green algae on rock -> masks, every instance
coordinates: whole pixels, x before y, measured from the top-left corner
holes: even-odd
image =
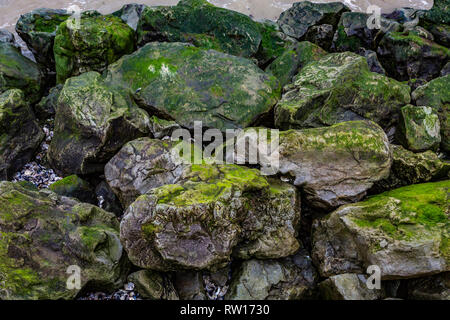
[[[90,72],[68,79],[60,94],[55,121],[55,127],[54,136],[50,145],[48,156],[51,166],[64,174],[87,174],[99,172],[103,172],[104,166],[125,143],[136,138],[149,134],[149,116],[145,111],[137,107],[129,96],[105,84],[101,75],[95,72]]]
[[[162,271],[186,269],[200,270],[205,269],[214,271],[224,267],[229,263],[234,248],[234,254],[241,257],[275,258],[289,256],[298,250],[299,244],[296,238],[296,230],[300,215],[300,199],[295,189],[287,184],[268,180],[262,176],[258,170],[245,168],[233,165],[193,165],[185,170],[178,184],[166,185],[151,190],[146,194],[139,197],[127,210],[121,224],[121,239],[128,253],[130,260],[136,265],[143,268]]]
[[[283,96],[275,108],[275,126],[283,130],[328,126],[344,121],[368,119],[378,123],[383,127],[387,127],[394,123],[399,109],[410,102],[410,88],[406,85],[378,73],[370,72],[365,58],[351,52],[328,54],[321,59],[309,63],[294,78],[293,83],[285,87]]]
[[[38,125],[35,117],[22,91],[17,89],[13,89],[0,94],[0,180],[11,180],[15,172],[21,169],[23,165],[30,161],[41,142],[44,138],[44,134]]]
[[[21,15],[16,25],[16,31],[25,42],[35,57],[37,62],[46,68],[51,71],[55,71],[55,62],[53,48],[56,31],[60,24],[68,19],[72,15],[65,10],[59,9],[50,9],[43,8],[34,10],[29,13]]]
[[[422,106],[424,107],[419,107],[408,105],[401,109],[397,136],[402,145],[409,150],[416,152],[422,152],[428,150],[437,150],[441,142],[440,127],[439,119],[437,113],[430,107]]]
[[[50,191],[41,191],[24,188],[17,183],[0,182],[0,280],[1,286],[0,299],[12,300],[21,299],[74,299],[80,291],[79,289],[68,290],[66,286],[69,275],[67,271],[70,266],[79,266],[81,270],[81,287],[90,286],[92,290],[112,290],[122,286],[128,267],[128,262],[119,238],[117,221],[114,215],[92,205],[81,203],[72,198],[61,197]]]
[[[174,120],[179,124],[185,127],[192,128],[195,121],[202,121],[204,127],[210,127],[224,130],[228,128],[247,127],[262,115],[269,112],[278,100],[280,93],[278,82],[276,78],[260,70],[252,61],[212,50],[200,49],[184,43],[159,43],[155,42],[146,45],[133,54],[124,57],[115,63],[109,66],[105,82],[112,86],[127,90],[133,94],[141,107],[164,118]]]
[[[343,206],[324,218],[313,223],[313,246],[312,257],[322,276],[326,277],[344,273],[363,273],[369,265],[376,265],[380,267],[382,279],[393,279],[412,278],[436,274],[450,270],[450,226],[449,217],[450,213],[449,198],[450,180],[440,182],[412,185],[390,191],[371,197],[367,200],[359,203]]]
[[[76,175],[71,175],[60,180],[50,185],[49,188],[52,191],[61,196],[71,197],[87,203],[96,204],[97,200],[95,193],[91,185],[86,181],[82,179]]]
[[[57,79],[57,83],[62,83],[69,77],[78,75],[85,72],[92,71],[102,72],[110,64],[114,62],[124,55],[133,52],[135,47],[134,40],[134,31],[119,18],[112,16],[95,16],[83,16],[78,22],[71,19],[64,22],[58,27],[54,43],[54,52],[56,65]]]
[[[450,115],[449,117],[450,109],[450,74],[433,80],[426,84],[417,88],[412,94],[412,98],[416,105],[423,105],[431,107],[437,112],[440,120],[441,132],[441,137],[442,141],[441,146],[442,150],[448,153],[450,152]]]

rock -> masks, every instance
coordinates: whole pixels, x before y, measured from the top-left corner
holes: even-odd
[[[450,74],[450,62],[448,62],[443,68],[441,71],[441,77],[444,77]]]
[[[425,278],[409,280],[407,286],[408,284],[408,299],[415,300],[450,300],[450,273],[446,272],[441,274]]]
[[[437,150],[441,142],[440,127],[439,119],[437,113],[430,107],[422,106],[424,107],[419,107],[408,105],[401,109],[400,116],[399,127],[397,131],[397,135],[399,140],[405,148],[414,152],[422,152],[428,150]]]
[[[249,169],[233,165],[193,165],[186,169],[178,184],[167,185],[151,190],[145,195],[140,196],[127,210],[121,224],[121,238],[132,262],[142,268],[167,271],[184,269],[216,271],[229,263],[233,249],[236,256],[246,258],[254,257],[263,259],[284,257],[298,251],[299,244],[296,238],[296,230],[300,216],[300,199],[294,187],[275,180],[268,181],[256,169]]]
[[[124,211],[119,200],[115,195],[109,186],[105,181],[101,181],[96,187],[95,192],[98,202],[98,206],[103,209],[110,212],[114,213],[118,217],[122,216]]]
[[[92,71],[102,72],[110,64],[116,61],[123,55],[128,54],[134,51],[134,31],[127,25],[118,18],[113,16],[83,16],[78,24],[70,20],[63,22],[58,28],[54,42],[54,49],[57,77],[57,82],[62,83],[69,77],[78,75],[85,72]]]
[[[282,31],[289,36],[301,40],[307,33],[310,27],[325,24],[336,26],[340,18],[341,14],[349,9],[344,5],[338,2],[322,4],[306,1],[300,2],[294,3],[292,7],[281,14],[278,20],[278,23]]]
[[[161,119],[153,115],[150,119],[150,130],[155,138],[158,139],[162,139],[166,137],[170,137],[174,131],[182,128],[175,121],[171,120],[169,120]]]
[[[82,202],[94,204],[97,204],[97,200],[93,189],[89,183],[76,175],[71,175],[54,183],[50,185],[49,189],[59,195],[69,197],[76,198]]]
[[[438,114],[440,121],[442,142],[441,147],[442,150],[448,153],[450,152],[450,118],[449,114],[450,110],[450,74],[433,80],[426,84],[416,89],[412,94],[412,98],[416,105],[420,105],[432,107]]]
[[[41,120],[46,120],[55,116],[59,97],[61,91],[64,86],[60,84],[50,89],[48,96],[42,98],[40,102],[35,105],[34,109],[37,117]]]
[[[318,276],[310,258],[304,250],[302,250],[294,256],[278,260],[249,260],[243,262],[233,276],[230,288],[225,298],[227,300],[296,300],[308,299],[312,297],[314,288],[318,279]]]
[[[360,48],[360,49],[357,53],[362,56],[366,58],[369,68],[370,71],[384,75],[387,73],[379,61],[376,52],[362,48]]]
[[[134,53],[123,58],[109,67],[106,80],[110,85],[125,88],[133,93],[138,101],[140,106],[166,119],[170,119],[185,127],[193,128],[194,121],[202,121],[204,127],[223,129],[249,126],[256,119],[272,109],[280,95],[279,87],[276,79],[260,70],[252,61],[211,50],[205,50],[181,43],[159,43],[155,42],[148,44]]]
[[[306,65],[310,62],[319,60],[328,53],[316,45],[307,41],[303,41],[293,45],[272,62],[267,68],[266,71],[278,78],[281,86],[283,87],[291,82],[293,77]]]
[[[103,290],[112,290],[123,285],[124,277],[128,269],[128,263],[118,236],[118,224],[114,215],[88,204],[81,203],[74,199],[59,196],[48,190],[39,191],[24,188],[18,184],[7,182],[0,182],[0,280],[2,284],[0,298],[8,300],[63,299],[74,299],[82,289]],[[81,289],[68,290],[66,284],[77,271],[77,266],[81,268],[80,279]]]
[[[144,9],[137,30],[138,45],[142,46],[150,42],[188,42],[198,47],[220,51],[237,56],[249,58],[256,54],[262,41],[262,36],[259,28],[259,24],[246,15],[225,9],[216,7],[212,5],[205,0],[181,0],[176,6],[168,7],[148,7]]]
[[[160,273],[147,270],[140,270],[129,275],[127,280],[135,284],[136,290],[143,298],[153,300],[179,300],[178,295],[169,276]]]
[[[400,31],[400,24],[392,20],[382,17],[380,21],[381,29],[375,28],[369,29],[367,25],[371,15],[369,14],[358,12],[344,12],[341,17],[334,36],[331,50],[341,52],[348,51],[357,52],[362,48],[370,50],[376,50],[378,44],[385,32],[394,31]]]
[[[369,289],[366,284],[367,278],[363,275],[353,274],[347,273],[349,274],[344,274],[333,276],[318,284],[319,290],[321,297],[326,300],[378,300],[382,299],[384,295],[382,290],[374,289]]]
[[[124,5],[121,9],[113,13],[112,15],[118,17],[135,31],[136,31],[141,17],[144,10],[147,6],[142,4],[138,4],[132,3],[134,4],[128,4]]]
[[[0,43],[5,43],[14,45],[15,43],[15,38],[13,34],[7,30],[5,29],[0,29]]]
[[[368,266],[376,265],[380,268],[382,280],[422,277],[450,270],[449,221],[449,209],[448,193],[450,186],[450,180],[440,182],[414,185],[397,189],[372,197],[365,201],[359,203],[343,206],[322,219],[316,221],[313,225],[313,244],[312,257],[322,277],[327,277],[344,273],[363,273]]]
[[[450,0],[434,0],[433,7],[431,10],[424,11],[422,16],[421,18],[429,22],[437,24],[445,24],[450,25]]]
[[[177,291],[181,300],[207,300],[205,289],[201,272],[184,271],[180,271],[175,274],[175,279],[174,284]]]
[[[305,40],[309,41],[315,44],[328,51],[330,50],[330,49],[334,34],[334,29],[332,25],[327,24],[323,24],[323,25],[316,26],[312,26],[308,31],[305,36]]]
[[[448,48],[450,47],[450,26],[442,24],[440,25],[429,24],[425,24],[424,27],[426,27],[431,33],[434,37],[434,40],[439,44]]]
[[[55,71],[55,62],[53,48],[57,29],[60,24],[68,19],[72,15],[65,10],[57,9],[51,9],[43,8],[41,9],[37,9],[23,15],[21,15],[16,25],[16,31],[25,42],[33,54],[37,62],[49,71]]]
[[[403,32],[390,32],[385,35],[380,42],[377,52],[379,60],[387,71],[388,75],[400,81],[405,81],[415,78],[420,78],[428,81],[438,76],[442,68],[448,60],[450,51],[448,49],[420,36],[414,31],[407,31]]]
[[[108,184],[120,200],[125,209],[140,196],[155,188],[176,183],[186,166],[175,157],[175,152],[174,143],[148,138],[141,138],[128,143],[109,161],[105,167],[105,176]]]
[[[405,149],[401,146],[395,145],[391,145],[391,148],[393,156],[393,162],[389,177],[375,183],[371,193],[375,194],[405,186],[415,184],[427,182],[443,178],[448,177],[450,170],[450,163],[441,161],[437,155],[433,152],[429,151],[422,153],[414,153]]]
[[[40,145],[45,136],[37,123],[33,113],[22,91],[17,89],[13,89],[0,94],[0,180],[9,180],[13,178],[15,172],[21,169],[25,164],[29,162]]]
[[[271,152],[267,152],[261,149],[254,152],[267,155],[263,163],[260,156],[259,164],[262,167],[268,163],[274,163],[278,157],[279,164],[274,173],[278,170],[284,179],[303,189],[305,197],[309,205],[320,209],[331,210],[341,205],[361,200],[365,196],[367,191],[375,182],[388,177],[392,160],[388,141],[386,135],[380,127],[371,121],[353,121],[341,123],[328,127],[300,130],[283,131],[279,133],[279,147]],[[249,129],[237,135],[235,146],[242,145],[244,140],[255,141],[252,135],[258,131]],[[227,150],[226,158],[228,163],[235,161],[249,163],[247,155],[245,159],[239,159],[239,154],[236,150],[232,150],[232,154]],[[260,144],[254,148],[262,148]]]
[[[133,104],[128,97],[121,92],[106,85],[100,75],[95,72],[88,72],[78,77],[74,77],[68,80],[61,92],[56,113],[54,137],[50,145],[48,156],[49,161],[53,168],[65,174],[87,174],[103,172],[104,166],[125,143],[129,141],[149,133],[149,118],[147,113]]]
[[[24,94],[28,101],[32,103],[39,101],[41,97],[43,75],[37,64],[23,56],[19,48],[17,48],[15,44],[0,42],[0,94],[10,89],[15,89],[15,88],[23,90]]]
[[[399,109],[410,102],[410,87],[380,74],[370,72],[366,59],[354,53],[346,52],[330,54],[317,61],[312,62],[305,66],[294,79],[292,84],[285,87],[283,96],[275,108],[275,127],[284,130],[328,126],[344,121],[367,119],[374,121],[386,128],[396,122],[396,115]]]

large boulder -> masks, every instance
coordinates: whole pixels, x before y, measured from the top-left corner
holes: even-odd
[[[156,41],[161,42],[188,42],[200,47],[207,49],[212,49],[234,55],[249,58],[255,55],[258,51],[262,40],[262,36],[259,24],[244,14],[213,6],[205,0],[182,0],[176,6],[168,7],[147,7],[143,10],[137,29],[138,45],[142,46],[147,43]]]
[[[23,90],[28,101],[32,103],[37,102],[41,98],[43,75],[37,64],[22,55],[20,50],[16,45],[9,42],[0,42],[0,94],[10,89],[14,89],[15,88]]]
[[[326,277],[346,273],[363,273],[368,266],[375,265],[380,268],[382,279],[396,279],[420,277],[450,271],[450,219],[449,194],[450,180],[440,182],[414,185],[393,190],[370,198],[363,202],[344,206],[313,224],[313,242],[312,257],[322,276]]]
[[[365,196],[367,191],[375,182],[388,177],[391,165],[392,158],[387,137],[383,130],[373,122],[367,121],[351,121],[337,124],[333,126],[312,129],[283,131],[279,133],[279,147],[275,146],[270,150],[262,143],[254,143],[260,134],[258,130],[250,129],[244,130],[237,135],[234,149],[229,147],[226,151],[226,162],[244,163],[251,164],[248,154],[242,155],[238,148],[246,141],[250,141],[250,150],[262,156],[258,157],[258,164],[263,167],[272,165],[269,175],[279,173],[294,185],[302,188],[308,204],[314,207],[329,210],[344,204],[359,201]],[[272,164],[278,162],[278,167]]]
[[[378,289],[369,289],[367,286],[367,278],[363,275],[348,273],[350,274],[342,274],[330,277],[322,282],[318,285],[321,298],[327,300],[378,300],[384,297],[383,291]]]
[[[428,81],[439,76],[441,70],[448,60],[450,55],[449,49],[421,36],[415,31],[406,31],[402,32],[390,32],[385,35],[380,42],[377,51],[379,59],[383,66],[386,70],[388,75],[400,81],[405,81],[418,78]]]
[[[242,263],[234,273],[231,284],[225,299],[230,300],[296,300],[309,299],[313,297],[313,292],[318,280],[318,276],[310,258],[305,250],[301,250],[296,255],[286,258],[278,260],[249,260]]]
[[[69,79],[60,93],[55,121],[54,136],[50,145],[48,156],[50,164],[58,171],[65,174],[87,174],[99,172],[103,172],[104,166],[127,141],[149,134],[149,116],[145,111],[137,107],[129,98],[121,92],[105,85],[101,75],[95,72],[89,72],[80,76]]]
[[[321,4],[322,3],[314,3],[307,1],[301,1],[293,4],[291,8],[283,12],[278,19],[278,23],[282,31],[289,36],[301,40],[307,33],[310,27],[325,24],[336,26],[342,13],[349,10],[344,4],[338,2]]]
[[[26,100],[22,91],[17,89],[13,89],[0,94],[0,180],[7,180],[12,179],[14,173],[22,168],[26,163],[30,161],[43,139],[45,135],[38,125],[32,110]]]
[[[249,126],[253,122],[260,116],[270,111],[278,99],[280,92],[276,78],[263,72],[252,61],[211,50],[203,50],[184,43],[160,43],[154,42],[146,45],[133,54],[126,56],[108,68],[106,80],[110,85],[124,88],[131,91],[141,107],[166,118],[174,120],[182,126],[192,128],[195,121],[202,121],[204,127],[223,129]]]
[[[356,54],[350,52],[329,54],[317,61],[312,62],[305,66],[294,79],[292,84],[285,87],[283,97],[275,108],[275,127],[282,129],[319,127],[331,125],[344,121],[367,119],[374,121],[384,127],[388,127],[394,122],[399,109],[410,102],[410,88],[405,84],[400,83],[381,74],[370,72],[366,59]]]
[[[83,15],[79,21],[73,19],[67,20],[59,25],[54,42],[54,52],[56,65],[57,79],[58,83],[62,83],[68,78],[89,71],[96,71],[101,72],[110,64],[119,59],[122,55],[132,53],[135,47],[134,40],[134,31],[119,18],[113,16]]]
[[[198,270],[207,269],[215,271],[226,266],[230,261],[232,252],[238,257],[248,259],[252,257],[261,258],[276,258],[288,256],[296,252],[299,247],[296,232],[300,216],[300,199],[295,189],[289,185],[276,180],[268,180],[262,176],[259,171],[232,165],[193,165],[186,169],[179,183],[156,188],[141,196],[128,208],[121,223],[121,239],[133,263],[142,268],[166,271],[170,270],[189,269]]]
[[[397,133],[398,140],[402,143],[403,146],[409,150],[416,152],[422,152],[428,150],[437,150],[441,142],[440,127],[439,118],[436,111],[433,110],[433,108],[425,106],[417,106],[407,105],[401,109],[399,125]]]
[[[393,156],[393,161],[390,173],[388,178],[376,182],[371,192],[376,194],[385,191],[409,185],[433,181],[439,179],[450,177],[450,163],[446,162],[440,160],[436,153],[429,151],[421,153],[416,153],[409,151],[398,145],[390,145]]]
[[[94,290],[112,290],[121,287],[128,268],[127,258],[119,239],[118,224],[114,215],[94,206],[79,202],[74,199],[59,196],[52,192],[23,187],[12,182],[0,182],[0,280],[1,284],[0,299],[74,299],[83,288]],[[78,270],[81,288],[66,288],[71,276],[75,277]],[[77,284],[76,280],[70,284]]]
[[[55,71],[55,62],[53,48],[57,29],[60,24],[68,19],[72,15],[64,9],[52,9],[42,8],[34,10],[27,14],[21,15],[16,25],[16,31],[25,42],[33,54],[37,62],[42,65],[48,70]]]
[[[441,146],[442,150],[448,153],[450,152],[450,115],[449,117],[450,109],[450,74],[442,77],[435,79],[424,85],[416,89],[412,94],[412,98],[416,105],[427,106],[432,107],[438,114],[440,120],[441,136],[442,141]]]
[[[186,166],[177,156],[176,150],[172,141],[163,141],[155,139],[145,138],[141,138],[128,143],[109,161],[105,167],[105,176],[108,183],[111,188],[120,200],[125,209],[140,196],[155,188],[176,183]]]

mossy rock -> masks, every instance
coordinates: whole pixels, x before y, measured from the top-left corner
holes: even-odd
[[[432,9],[431,9],[427,11],[423,11],[422,19],[436,24],[445,24],[450,25],[450,0],[434,0]]]
[[[420,107],[408,105],[401,109],[400,116],[399,127],[397,133],[398,140],[402,142],[403,146],[409,150],[416,152],[422,152],[428,150],[437,150],[441,142],[440,127],[439,118],[436,111],[433,110],[433,108],[424,106]]]
[[[204,50],[185,43],[162,43],[154,42],[146,45],[136,52],[121,59],[109,67],[106,76],[106,82],[111,86],[120,88],[133,94],[141,107],[165,119],[173,120],[182,126],[192,128],[195,121],[202,121],[204,127],[217,128],[223,130],[230,128],[246,127],[271,110],[280,96],[280,89],[276,78],[263,72],[252,61],[212,50]]]
[[[151,300],[179,300],[178,295],[174,287],[169,275],[162,274],[154,271],[148,270],[141,270],[128,275],[128,281],[134,283],[137,291],[143,298]]]
[[[198,270],[206,269],[215,271],[226,266],[230,261],[232,252],[239,257],[275,258],[291,255],[298,250],[299,244],[296,238],[296,230],[300,216],[299,198],[294,187],[280,182],[269,181],[257,170],[231,165],[193,165],[185,170],[180,181],[176,184],[162,186],[151,190],[146,194],[139,197],[127,210],[121,224],[121,238],[132,262],[142,268],[164,271],[185,269]]]
[[[48,190],[40,191],[22,187],[19,183],[0,182],[0,282],[2,286],[0,292],[0,300],[74,299],[86,285],[92,290],[114,290],[122,285],[129,265],[118,235],[119,225],[114,215],[92,205],[81,203],[73,199],[59,196]],[[66,272],[70,266],[77,266],[81,269],[80,279],[81,289],[68,289],[66,285],[71,274]]]
[[[49,90],[49,94],[41,99],[41,101],[34,106],[34,110],[37,118],[41,121],[44,121],[51,118],[55,116],[59,97],[61,91],[64,85],[59,84]]]
[[[48,71],[55,71],[55,62],[53,50],[55,35],[56,37],[56,31],[60,24],[70,18],[71,14],[62,9],[37,9],[23,15],[21,15],[16,25],[16,31],[25,42],[35,57],[37,62],[45,67]]]
[[[149,134],[149,116],[145,111],[137,107],[127,94],[106,85],[101,75],[96,72],[88,72],[80,76],[71,78],[67,80],[60,94],[56,113],[54,135],[49,148],[48,159],[53,168],[66,175],[75,174],[87,174],[103,172],[104,166],[125,143],[136,138]]]
[[[13,89],[0,94],[0,180],[8,180],[12,179],[14,174],[30,161],[38,148],[45,135],[38,125],[32,110],[26,100],[23,92],[17,89]]]
[[[450,109],[450,74],[436,79],[435,79],[424,85],[417,88],[412,94],[412,98],[416,105],[422,105],[432,107],[438,114],[440,120],[442,144],[441,145],[441,149],[450,154],[450,115],[449,117]]]
[[[395,123],[399,109],[410,102],[410,88],[406,85],[380,74],[370,71],[365,58],[350,52],[328,54],[318,61],[313,61],[307,65],[295,76],[292,84],[285,86],[282,98],[275,108],[275,127],[284,130],[328,126],[344,121],[368,119],[378,123],[385,128]]]
[[[39,101],[43,88],[43,75],[37,64],[22,55],[20,49],[13,44],[0,42],[0,94],[10,89],[22,89],[28,101],[32,103]]]
[[[388,75],[400,81],[406,81],[410,79],[420,78],[429,81],[439,76],[441,69],[448,61],[450,53],[449,49],[421,36],[417,31],[410,30],[402,32],[388,32],[382,39],[379,44],[377,51],[378,57],[383,66],[386,70]]]
[[[102,72],[110,64],[118,60],[121,56],[133,52],[135,47],[134,38],[134,31],[119,18],[112,16],[106,16],[88,15],[81,17],[79,23],[72,19],[66,21],[59,25],[54,42],[54,52],[56,65],[57,79],[57,83],[62,83],[68,78],[89,71],[95,71]]]
[[[60,180],[50,185],[49,188],[52,191],[61,196],[71,197],[79,200],[86,203],[96,204],[98,202],[95,196],[95,192],[90,184],[76,175],[71,175]]]
[[[390,191],[371,197],[365,201],[344,206],[314,224],[313,231],[313,244],[312,257],[322,276],[327,277],[344,273],[363,273],[370,264],[380,266],[382,279],[397,279],[421,277],[450,271],[450,223],[449,217],[450,213],[449,198],[450,180],[438,182],[414,185],[404,187]]]

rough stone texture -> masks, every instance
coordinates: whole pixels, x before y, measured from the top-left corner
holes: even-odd
[[[449,213],[450,215],[449,196],[450,180],[440,182],[414,185],[393,190],[370,198],[363,202],[344,206],[313,224],[313,244],[312,257],[322,276],[327,277],[344,273],[363,273],[368,266],[375,265],[380,266],[382,279],[396,279],[422,277],[450,270]]]
[[[387,73],[379,61],[376,52],[362,48],[356,53],[366,58],[369,68],[370,71],[384,75]]]
[[[183,126],[192,128],[195,121],[202,121],[204,127],[210,127],[222,129],[248,126],[261,115],[269,112],[276,102],[280,94],[277,79],[265,73],[256,66],[252,61],[211,50],[203,50],[184,43],[149,43],[138,51],[121,59],[109,67],[106,81],[111,85],[125,88],[135,94],[140,106],[167,119],[171,119]]]
[[[444,24],[450,25],[450,0],[434,0],[433,4],[434,4],[432,9],[430,10],[424,11],[424,13],[421,18],[432,23],[439,24],[443,23]]]
[[[332,25],[326,24],[311,27],[308,31],[305,36],[305,40],[309,41],[319,46],[325,50],[329,51],[330,49],[334,34],[334,29]]]
[[[303,189],[305,197],[310,206],[330,210],[344,204],[359,201],[365,196],[367,191],[375,182],[388,177],[392,160],[391,153],[386,135],[380,127],[371,121],[350,121],[328,127],[300,130],[283,131],[279,133],[279,147],[272,150],[264,150],[264,144],[252,144],[258,137],[260,131],[252,129],[245,130],[237,135],[235,146],[241,146],[245,140],[250,141],[256,153],[265,157],[259,157],[258,162],[262,167],[279,161],[279,166],[273,170],[268,171],[269,175],[279,173],[293,184]],[[239,153],[236,148],[226,151],[226,159],[228,163],[249,163],[248,154],[243,155]]]
[[[155,138],[158,139],[162,139],[166,137],[171,137],[172,133],[176,130],[181,128],[179,124],[172,120],[169,120],[161,119],[153,115],[150,119],[150,130]]]
[[[446,75],[450,75],[450,62],[448,62],[443,68],[441,71],[441,72],[440,76],[443,77],[448,76]]]
[[[334,3],[321,4],[317,3],[312,3],[308,1],[294,3],[292,7],[281,14],[278,23],[282,31],[289,36],[300,40],[305,36],[309,28],[316,25],[328,24],[336,27],[342,13],[349,10],[346,6],[341,3],[336,2]]]
[[[113,213],[117,216],[122,216],[124,211],[119,200],[106,182],[107,181],[101,181],[96,187],[95,192],[98,202],[98,206],[105,210]]]
[[[32,111],[21,90],[13,89],[0,94],[0,180],[7,180],[12,179],[13,175],[24,165],[29,162],[38,148],[45,135],[39,127]]]
[[[387,127],[394,122],[399,109],[410,102],[410,87],[380,74],[370,72],[366,59],[354,53],[347,52],[330,54],[317,61],[312,62],[305,66],[294,79],[292,84],[285,87],[283,97],[275,108],[275,127],[282,129],[320,127],[331,125],[344,121],[367,119],[375,121],[383,127]]]
[[[306,251],[302,250],[295,255],[287,258],[276,260],[252,260],[244,261],[234,274],[232,280],[229,290],[225,298],[227,300],[298,300],[307,299],[313,297],[313,291],[317,281],[318,277],[311,260]]]
[[[414,153],[405,149],[401,146],[397,145],[391,145],[391,148],[393,156],[393,162],[389,177],[375,183],[371,193],[375,194],[404,186],[409,185],[427,182],[447,177],[449,177],[450,169],[450,163],[442,161],[439,158],[434,152],[430,151],[422,153]]]
[[[448,48],[450,47],[450,27],[449,25],[441,24],[436,25],[434,24],[424,23],[424,27],[433,35],[435,41],[439,44]]]
[[[371,15],[365,13],[355,12],[344,12],[341,17],[335,34],[334,35],[332,46],[332,50],[340,52],[348,51],[357,52],[362,48],[372,50],[376,50],[378,44],[385,32],[394,31],[398,31],[400,28],[400,24],[392,20],[382,17],[380,21],[381,23],[381,29],[373,28],[375,29],[368,29],[367,24],[368,20]]]
[[[48,156],[50,164],[58,171],[67,174],[87,174],[99,172],[103,172],[104,166],[125,143],[129,141],[149,133],[149,118],[147,112],[139,108],[125,95],[119,91],[107,86],[99,74],[95,72],[89,72],[79,76],[68,79],[60,94],[55,121],[54,137],[50,146]]]
[[[248,58],[254,56],[258,51],[263,37],[261,33],[259,24],[244,14],[213,6],[205,0],[182,0],[176,6],[168,7],[163,6],[155,7],[148,7],[144,9],[137,29],[138,45],[142,46],[149,42],[159,41],[160,42],[189,42],[196,46],[208,49],[212,49],[234,55]]]
[[[409,280],[407,285],[408,287],[408,299],[417,300],[450,300],[450,272],[445,273],[425,278]]]
[[[112,15],[118,17],[135,31],[136,31],[143,12],[144,10],[147,6],[142,4],[138,4],[132,3],[134,4],[128,4],[124,5],[121,9],[113,13]]]
[[[300,216],[300,200],[295,188],[275,180],[269,182],[257,170],[244,168],[233,165],[193,165],[186,169],[180,182],[174,185],[166,185],[152,190],[137,199],[127,210],[121,224],[121,239],[129,255],[130,259],[135,265],[153,270],[208,269],[213,271],[226,266],[230,259],[232,252],[239,257],[276,258],[287,256],[298,250],[299,244],[296,238],[296,229]]]
[[[16,25],[16,31],[25,42],[39,64],[43,65],[48,70],[55,71],[55,62],[53,48],[57,29],[60,24],[68,19],[71,14],[62,9],[51,9],[43,8],[41,9],[37,9],[23,15],[21,15]]]
[[[367,279],[364,275],[352,274],[342,274],[340,275],[333,276],[318,284],[319,290],[321,297],[326,300],[378,300],[383,298],[384,294],[382,290],[374,289],[375,290],[368,289],[366,283]]]
[[[128,143],[109,161],[105,167],[105,176],[109,185],[120,200],[125,209],[140,196],[155,188],[176,183],[186,166],[176,155],[173,143],[149,138],[141,138]]]
[[[73,199],[59,196],[52,192],[23,187],[18,184],[7,182],[0,182],[0,284],[1,282],[0,299],[4,300],[27,299],[74,299],[80,290],[68,290],[65,285],[70,275],[66,272],[69,266],[76,265],[81,267],[81,287],[93,290],[112,290],[121,286],[128,267],[127,259],[119,239],[117,222],[114,215],[88,204],[81,203]]]
[[[46,120],[50,118],[55,116],[59,97],[61,91],[64,86],[60,84],[50,89],[49,94],[45,97],[43,97],[39,103],[34,106],[34,110],[37,118],[41,120]]]
[[[206,292],[204,286],[202,274],[201,272],[184,271],[180,271],[175,274],[174,284],[177,291],[179,295],[181,300],[207,300]]]
[[[63,196],[75,198],[83,202],[94,204],[97,204],[97,199],[95,195],[94,191],[91,185],[86,181],[82,179],[76,175],[71,175],[52,184],[49,187],[50,190],[61,196]]]
[[[41,97],[43,75],[37,64],[22,55],[20,49],[15,46],[17,45],[6,42],[0,42],[0,94],[10,89],[14,89],[15,88],[23,90],[27,99],[32,103],[39,101]]]
[[[179,300],[178,295],[169,276],[160,273],[147,270],[141,270],[128,275],[128,281],[134,283],[137,291],[143,298],[153,300]]]
[[[450,152],[450,118],[449,114],[450,110],[450,74],[433,80],[426,84],[416,89],[412,94],[412,98],[416,105],[428,106],[433,108],[438,114],[440,120],[441,132],[441,137],[442,141],[441,145],[441,149],[446,152]]]
[[[281,86],[284,86],[290,83],[293,77],[305,66],[310,62],[319,60],[328,53],[316,45],[307,41],[303,41],[295,44],[286,50],[278,57],[266,68],[266,72],[273,74],[279,81]]]
[[[428,81],[439,76],[442,67],[448,62],[450,50],[431,41],[422,37],[415,31],[406,31],[402,32],[388,32],[382,39],[377,50],[379,60],[387,71],[388,75],[400,81],[406,81],[410,79],[419,78],[424,79]]]
[[[134,51],[134,31],[119,18],[112,16],[83,16],[80,20],[79,25],[72,20],[68,20],[62,23],[57,30],[54,42],[54,50],[58,83],[62,83],[69,77],[78,75],[85,72],[92,71],[102,72],[110,64],[119,59],[122,55],[130,53]]]
[[[13,34],[7,30],[5,29],[0,29],[0,43],[15,44],[15,38]]]
[[[416,152],[422,152],[428,150],[437,150],[441,142],[440,127],[439,117],[435,111],[430,107],[423,106],[419,107],[408,105],[401,109],[400,116],[399,127],[397,133],[398,140],[401,141],[402,145],[409,150]]]

